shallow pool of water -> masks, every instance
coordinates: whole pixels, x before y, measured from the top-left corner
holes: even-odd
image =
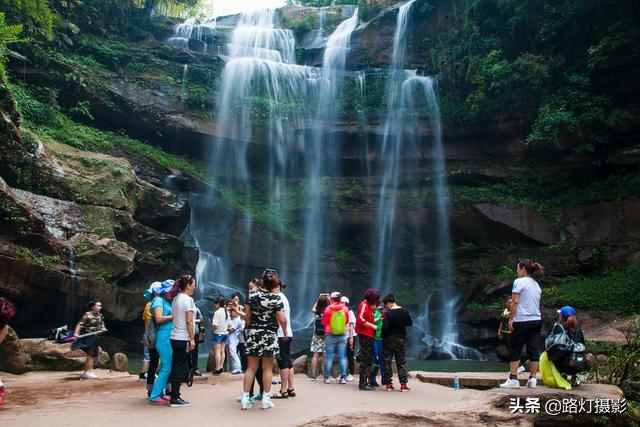
[[[414,360],[408,360],[409,370],[413,370],[439,372],[506,372],[508,369],[508,364],[500,362],[481,361],[469,360],[448,360],[428,361],[412,359]]]

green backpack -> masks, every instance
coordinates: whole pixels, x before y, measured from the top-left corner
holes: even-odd
[[[330,323],[329,323],[331,335],[336,335],[340,336],[345,334],[347,316],[343,309],[338,311],[335,311],[331,314]]]

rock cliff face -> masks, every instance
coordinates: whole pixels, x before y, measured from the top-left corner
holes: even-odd
[[[49,139],[43,141],[29,131],[21,132],[19,117],[4,85],[0,82],[4,104],[1,109],[2,125],[0,132],[0,162],[4,165],[0,184],[0,293],[16,301],[20,308],[13,324],[27,333],[44,333],[47,327],[76,321],[88,299],[98,298],[104,302],[107,319],[128,322],[138,318],[142,303],[142,290],[152,281],[175,276],[190,266],[183,257],[183,244],[178,237],[186,225],[188,214],[188,205],[176,195],[141,179],[127,159],[78,150]]]

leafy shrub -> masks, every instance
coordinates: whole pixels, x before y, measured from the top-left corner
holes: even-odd
[[[599,276],[589,277],[578,277],[565,279],[556,287],[543,289],[543,299],[546,304],[554,304],[558,306],[569,304],[579,309],[586,309],[604,312],[610,312],[628,315],[640,313],[640,273],[640,264],[632,264],[624,269],[610,272]]]
[[[19,36],[22,31],[22,26],[18,24],[19,25],[7,25],[5,19],[5,14],[2,12],[0,12],[0,81],[6,80],[5,69],[6,46],[11,43],[19,41]]]

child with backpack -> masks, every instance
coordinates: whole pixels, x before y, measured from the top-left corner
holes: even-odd
[[[324,372],[324,381],[326,384],[331,383],[331,375],[334,357],[337,356],[340,368],[340,376],[338,380],[338,384],[347,384],[347,370],[346,348],[348,339],[347,328],[349,314],[346,306],[341,300],[342,296],[340,292],[333,292],[331,295],[331,304],[326,308],[322,319],[325,329],[325,349]]]

